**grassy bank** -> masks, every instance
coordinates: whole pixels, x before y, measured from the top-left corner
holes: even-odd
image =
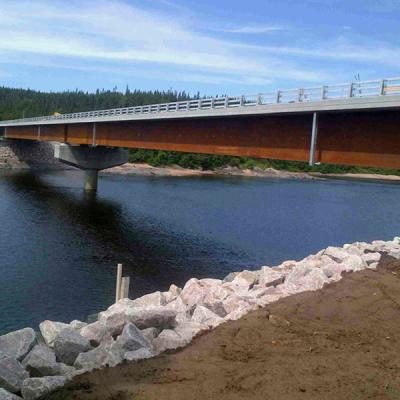
[[[159,151],[136,149],[130,150],[130,162],[135,163],[147,163],[153,166],[160,167],[175,165],[185,168],[191,169],[212,170],[225,167],[237,167],[243,169],[253,169],[257,168],[264,169],[271,168],[293,172],[316,172],[328,174],[363,173],[389,175],[396,175],[400,176],[400,170],[393,169],[373,168],[324,164],[311,167],[306,162],[286,161],[282,161],[266,159],[259,159],[244,157],[237,157],[175,152]]]

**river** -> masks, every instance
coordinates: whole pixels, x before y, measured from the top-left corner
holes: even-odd
[[[116,264],[124,264],[124,274],[131,277],[131,298],[158,290],[166,290],[172,282],[180,286],[191,277],[222,277],[233,270],[256,269],[263,265],[275,265],[287,259],[299,259],[324,247],[357,241],[388,240],[400,234],[400,184],[326,180],[303,180],[227,177],[157,177],[101,176],[97,195],[87,195],[82,190],[82,174],[71,170],[54,172],[0,172],[0,334],[27,326],[36,328],[40,321],[47,319],[69,322],[107,308],[114,300]]]

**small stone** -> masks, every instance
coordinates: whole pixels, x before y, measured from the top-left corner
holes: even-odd
[[[70,328],[69,324],[47,320],[45,320],[39,324],[39,328],[42,335],[45,341],[45,342],[48,346],[53,347],[54,340],[58,334],[62,331],[66,329],[70,329]]]
[[[28,373],[18,361],[13,358],[7,357],[0,359],[0,387],[10,392],[15,393],[19,392],[22,386],[22,382],[29,377]]]
[[[85,352],[91,349],[91,347],[88,339],[84,337],[75,331],[71,330],[64,330],[54,339],[54,347],[56,356],[58,361],[62,362],[68,365],[73,365],[75,360],[81,352]]]
[[[26,379],[23,383],[21,392],[24,400],[35,400],[65,385],[67,378],[63,376],[54,376],[52,377],[34,378],[30,378]]]
[[[56,357],[54,351],[45,345],[36,345],[32,350],[22,362],[22,364],[30,374],[31,377],[40,377],[45,376],[58,375],[56,370],[57,366]]]
[[[0,359],[5,357],[9,357],[13,358],[17,360],[22,360],[28,353],[32,348],[36,342],[36,334],[32,328],[26,328],[19,330],[0,336]]]
[[[277,327],[286,327],[290,325],[290,324],[291,323],[281,316],[273,314],[270,314],[268,318],[270,323],[273,325]]]
[[[9,392],[2,388],[0,388],[0,400],[21,400],[21,398],[20,397],[15,395],[15,394]]]

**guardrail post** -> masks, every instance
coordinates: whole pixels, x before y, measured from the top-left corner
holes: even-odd
[[[381,85],[381,89],[380,93],[381,95],[385,95],[385,80],[382,80]]]
[[[240,106],[242,107],[244,104],[244,98],[243,94],[240,98]]]
[[[349,97],[353,97],[353,83],[351,83],[349,87],[349,91],[348,95]]]
[[[309,159],[309,165],[314,167],[315,163],[315,152],[317,139],[318,127],[318,116],[317,112],[314,112],[313,115],[312,130],[311,141]]]
[[[229,104],[229,98],[227,97],[225,97],[225,108],[228,108]]]
[[[277,92],[277,94],[276,103],[280,103],[280,101],[281,93],[279,89]]]
[[[258,105],[262,105],[262,96],[263,95],[259,94],[257,96],[257,103]]]

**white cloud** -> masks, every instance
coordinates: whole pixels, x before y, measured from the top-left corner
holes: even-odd
[[[264,36],[266,44],[262,46],[219,38],[214,36],[235,37],[229,33],[253,35],[285,30],[293,35],[301,35],[301,32],[294,32],[279,25],[261,25],[247,24],[219,29],[210,28],[207,34],[196,30],[195,18],[188,18],[187,14],[180,11],[170,15],[178,6],[169,0],[146,1],[147,7],[140,7],[114,0],[63,1],[59,0],[46,0],[26,1],[0,0],[0,63],[21,63],[82,70],[102,71],[106,73],[159,79],[216,84],[236,84],[256,86],[289,84],[294,81],[321,83],[339,75],[335,66],[323,66],[323,62],[338,63],[342,61],[364,63],[377,63],[391,66],[400,64],[400,53],[398,48],[382,43],[373,43],[369,40],[345,40],[341,38],[323,44],[317,37],[311,46],[279,46],[268,41],[271,35]],[[167,13],[155,8],[158,3],[169,8]]]
[[[281,31],[285,29],[284,27],[277,25],[248,25],[244,26],[229,28],[219,28],[214,30],[217,31],[229,33],[250,34],[260,34]]]

